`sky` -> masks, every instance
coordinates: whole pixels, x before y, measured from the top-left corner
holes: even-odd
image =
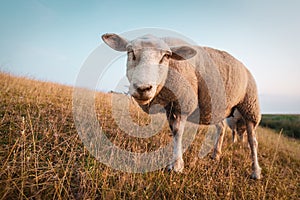
[[[191,39],[201,46],[208,46],[227,51],[246,65],[257,81],[261,103],[262,113],[300,113],[300,54],[300,13],[300,0],[229,0],[225,1],[219,0],[204,1],[200,0],[186,1],[175,0],[155,1],[122,0],[118,1],[84,1],[74,0],[70,1],[52,0],[0,0],[0,70],[7,72],[40,80],[56,82],[69,85],[74,85],[78,74],[84,62],[94,50],[102,44],[101,35],[108,32],[121,33],[141,28],[150,27],[173,30]],[[104,91],[115,90],[117,80],[125,76],[125,57],[123,56],[108,69],[105,76],[100,84],[99,88]]]

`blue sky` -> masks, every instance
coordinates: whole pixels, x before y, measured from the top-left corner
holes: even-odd
[[[174,30],[192,39],[200,45],[209,46],[227,51],[240,60],[249,68],[257,81],[262,104],[262,111],[266,113],[300,113],[300,58],[299,54],[300,50],[300,13],[300,1],[296,0],[261,0],[247,1],[243,0],[181,1],[139,1],[135,0],[127,1],[80,1],[76,0],[70,1],[53,0],[49,1],[43,0],[1,0],[0,13],[0,70],[10,72],[17,75],[23,75],[37,79],[57,82],[70,85],[74,84],[80,68],[90,53],[102,43],[100,36],[104,33],[109,32],[122,33],[130,30],[148,27],[154,27]],[[113,77],[124,74],[125,67],[108,71],[108,76]],[[102,89],[109,90],[114,88],[113,80],[108,78],[107,82],[103,84]]]

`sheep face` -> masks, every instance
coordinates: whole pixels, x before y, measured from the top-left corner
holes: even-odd
[[[172,53],[168,50],[163,49],[147,48],[138,49],[131,46],[128,50],[127,67],[127,71],[126,75],[130,83],[129,92],[135,99],[139,104],[144,105],[149,103],[162,88],[167,77],[168,71],[169,58]]]
[[[150,103],[156,95],[160,92],[163,87],[168,75],[170,59],[181,60],[187,59],[192,57],[197,53],[193,48],[186,46],[182,46],[170,47],[164,40],[151,35],[148,35],[129,41],[115,34],[106,34],[101,37],[107,45],[118,51],[127,51],[127,70],[126,74],[130,83],[129,92],[140,105],[145,105]]]

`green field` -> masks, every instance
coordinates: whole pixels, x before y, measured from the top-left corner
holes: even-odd
[[[145,173],[128,173],[115,170],[101,163],[94,158],[85,147],[80,139],[74,124],[72,109],[72,96],[73,88],[51,83],[41,82],[15,77],[0,73],[0,195],[0,199],[300,199],[300,144],[299,140],[287,137],[272,129],[259,127],[257,131],[259,146],[258,157],[262,170],[262,180],[250,180],[251,166],[250,151],[246,143],[233,143],[229,129],[224,140],[222,156],[219,162],[212,160],[209,155],[203,158],[198,157],[200,147],[204,139],[204,131],[207,127],[201,126],[194,141],[184,154],[185,168],[182,174],[170,173],[163,169]],[[111,106],[111,94],[97,93],[95,97],[96,116],[107,136],[115,145],[125,150],[135,152],[150,152],[172,141],[167,123],[159,133],[150,138],[139,138],[135,139],[122,132],[112,117]],[[130,115],[135,122],[141,124],[148,123],[148,119],[142,111],[132,105]],[[277,125],[277,129],[285,130],[287,126]]]
[[[262,117],[261,123],[260,124],[261,126],[270,128],[275,130],[278,132],[282,130],[282,133],[287,136],[300,139],[300,115],[280,115],[264,114]]]

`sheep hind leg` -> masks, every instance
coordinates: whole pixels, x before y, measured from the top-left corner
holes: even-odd
[[[213,159],[218,161],[220,159],[222,146],[225,133],[225,127],[224,129],[225,125],[223,121],[221,122],[216,125],[217,131],[217,137],[218,137],[214,147],[214,151],[212,157]]]
[[[247,122],[247,130],[248,142],[251,150],[252,166],[252,171],[251,178],[254,179],[260,179],[261,175],[261,169],[258,162],[257,152],[258,148],[258,143],[256,137],[255,128],[253,122]]]

